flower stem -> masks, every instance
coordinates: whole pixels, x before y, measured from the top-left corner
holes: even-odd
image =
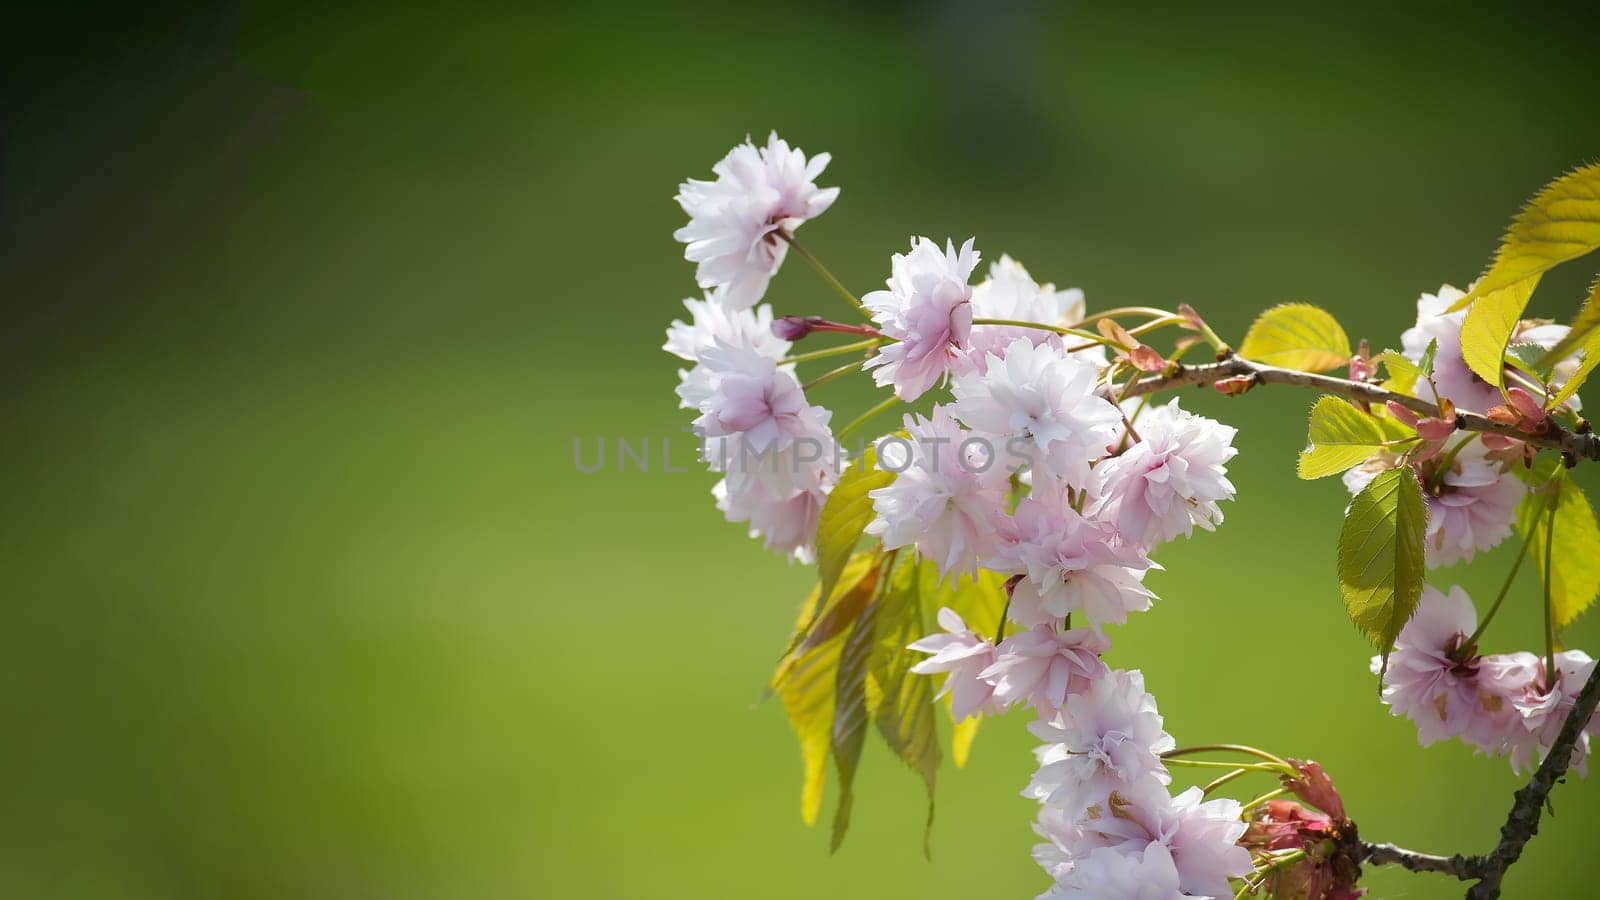
[[[1524,540],[1516,558],[1498,595],[1472,635],[1462,644],[1463,648],[1474,646],[1481,637],[1501,606],[1511,587],[1523,561],[1527,555],[1531,542]]]
[[[802,385],[802,390],[807,391],[857,370],[861,367],[862,362],[856,361],[838,367],[820,375]]]
[[[1087,315],[1080,321],[1071,324],[1075,327],[1089,324],[1102,319],[1129,316],[1147,316],[1155,318],[1183,318],[1170,311],[1151,307],[1132,306],[1113,308]]]
[[[1554,664],[1554,628],[1551,590],[1553,551],[1553,534],[1559,494],[1550,503],[1546,524],[1546,538],[1543,577],[1544,621],[1546,660],[1545,687],[1547,692],[1554,689],[1557,679]]]
[[[1236,779],[1251,773],[1252,769],[1245,767],[1238,767],[1206,784],[1202,789],[1202,795],[1204,796]]]
[[[1268,792],[1242,805],[1242,811],[1248,811],[1273,800],[1291,793],[1287,788],[1279,788]]]
[[[1241,769],[1247,771],[1266,771],[1273,772],[1282,771],[1277,766],[1265,763],[1239,763],[1205,760],[1195,760],[1183,758],[1164,758],[1163,763],[1172,766],[1185,766],[1199,768]]]
[[[841,429],[837,435],[837,439],[841,440],[855,430],[877,415],[889,409],[900,402],[898,398],[891,395],[890,397],[869,409]]]
[[[1182,747],[1160,754],[1165,761],[1184,756],[1207,752],[1236,752],[1255,756],[1268,762],[1298,778],[1300,774],[1284,759],[1261,749],[1246,745],[1230,744],[1208,744]]]
[[[876,338],[794,354],[779,360],[779,364],[799,363],[832,357],[858,351],[869,350],[883,343],[882,339]]]
[[[857,310],[866,315],[867,311],[862,302],[812,254],[787,231],[780,228],[775,233],[784,241],[813,268],[826,283]]]
[[[1070,335],[1091,341],[1095,344],[1110,346],[1125,351],[1129,349],[1118,342],[1110,340],[1102,336],[1078,329],[1055,325],[1019,320],[988,318],[976,318],[970,323],[975,326],[982,325],[998,325],[1050,331],[1059,335]]]

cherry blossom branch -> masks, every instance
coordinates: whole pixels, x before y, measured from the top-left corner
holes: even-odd
[[[1450,857],[1446,857],[1416,852],[1388,843],[1363,842],[1361,846],[1365,855],[1362,861],[1364,865],[1398,865],[1412,872],[1426,872],[1450,875],[1462,880],[1472,880],[1483,877],[1482,859],[1478,857],[1469,857],[1459,854]]]
[[[1190,385],[1213,384],[1229,378],[1248,379],[1247,385],[1283,384],[1315,389],[1370,403],[1394,402],[1423,416],[1436,418],[1440,411],[1435,404],[1368,383],[1263,364],[1226,352],[1218,362],[1191,366],[1178,365],[1170,372],[1139,380],[1129,387],[1125,395],[1131,397]],[[1551,420],[1544,434],[1527,434],[1510,425],[1494,421],[1477,412],[1457,411],[1455,425],[1459,430],[1498,435],[1523,441],[1538,447],[1558,450],[1576,459],[1600,461],[1600,436],[1592,432],[1570,430]]]

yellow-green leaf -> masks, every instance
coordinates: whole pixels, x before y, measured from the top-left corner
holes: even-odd
[[[936,774],[942,758],[937,729],[936,678],[910,672],[911,667],[926,657],[906,645],[926,635],[930,628],[928,611],[924,607],[917,568],[914,561],[899,568],[892,584],[879,603],[877,616],[878,638],[869,672],[871,679],[869,694],[878,730],[896,756],[922,777],[929,801],[923,848],[928,853],[928,832],[933,821]]]
[[[981,715],[974,715],[954,724],[952,735],[952,758],[957,768],[964,767],[970,757],[971,749],[980,726],[982,719]]]
[[[1426,510],[1419,482],[1409,465],[1382,472],[1352,500],[1339,538],[1338,569],[1341,589],[1350,618],[1386,659],[1399,632],[1416,610],[1424,579],[1424,535],[1426,527]]]
[[[1504,360],[1507,347],[1536,284],[1537,278],[1514,283],[1503,289],[1480,296],[1466,313],[1460,336],[1462,356],[1472,371],[1489,384],[1501,389],[1504,385]]]
[[[1389,377],[1383,384],[1384,389],[1414,397],[1416,386],[1423,376],[1422,370],[1397,350],[1385,350],[1381,356],[1382,361]]]
[[[1308,428],[1308,447],[1300,452],[1297,472],[1301,479],[1309,480],[1340,473],[1365,461],[1385,447],[1412,436],[1397,421],[1372,415],[1358,409],[1345,399],[1330,394],[1317,399],[1311,411]]]
[[[1581,348],[1581,357],[1579,365],[1552,398],[1546,408],[1553,409],[1565,402],[1585,383],[1600,362],[1600,329],[1591,333]]]
[[[1581,488],[1568,477],[1565,469],[1557,466],[1549,482],[1529,493],[1518,508],[1518,531],[1529,544],[1528,552],[1535,561],[1541,578],[1549,587],[1553,623],[1557,629],[1564,628],[1593,603],[1600,590],[1600,531],[1594,512]],[[1544,564],[1548,547],[1552,563],[1547,572]],[[1552,530],[1549,514],[1552,503],[1555,508]]]
[[[1590,164],[1571,171],[1545,186],[1517,215],[1500,244],[1491,267],[1467,295],[1452,306],[1454,310],[1472,305],[1462,329],[1462,353],[1471,370],[1490,383],[1503,388],[1502,358],[1508,341],[1542,275],[1556,266],[1600,248],[1600,164]]]
[[[842,645],[836,670],[835,709],[831,732],[831,749],[839,779],[839,794],[832,827],[831,850],[836,852],[842,844],[849,825],[854,799],[854,781],[864,743],[868,718],[867,675],[877,638],[878,617],[882,607],[883,588],[880,583],[875,597],[855,620]],[[885,574],[879,581],[888,580]]]
[[[768,691],[775,690],[786,676],[788,671],[803,653],[844,632],[871,601],[882,556],[877,550],[853,555],[839,579],[839,589],[825,603],[821,603],[821,586],[814,589],[803,604],[796,623],[795,630],[775,672],[768,681]]]
[[[1529,281],[1526,293],[1530,295],[1539,277],[1556,266],[1600,248],[1600,163],[1592,163],[1574,169],[1546,185],[1519,213],[1503,238],[1490,268],[1469,294],[1453,305],[1451,309],[1460,309],[1481,298]]]
[[[1331,314],[1314,305],[1303,303],[1286,303],[1271,308],[1262,313],[1251,326],[1239,350],[1242,356],[1271,365],[1306,371],[1324,371],[1347,366],[1351,356],[1349,340],[1344,330]]]
[[[846,470],[824,504],[819,516],[816,549],[821,597],[826,598],[830,596],[867,525],[873,517],[873,500],[867,495],[870,491],[887,486],[894,480],[894,474],[876,466],[875,446],[869,445],[861,457]]]

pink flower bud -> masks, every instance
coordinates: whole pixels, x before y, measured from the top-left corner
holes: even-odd
[[[781,317],[774,320],[771,325],[772,334],[783,340],[794,342],[804,338],[813,330],[813,317],[790,316]]]
[[[1416,413],[1396,401],[1391,400],[1386,402],[1386,408],[1396,419],[1413,428],[1417,427],[1419,419]]]
[[[1429,418],[1418,421],[1415,426],[1419,435],[1425,440],[1432,442],[1443,442],[1456,430],[1455,423],[1435,418]]]
[[[1528,391],[1520,387],[1512,387],[1507,390],[1510,405],[1525,421],[1525,425],[1536,425],[1544,422],[1548,417],[1541,403]]]
[[[1254,387],[1256,380],[1254,375],[1239,375],[1219,380],[1214,383],[1214,389],[1227,396],[1236,396],[1244,393]]]

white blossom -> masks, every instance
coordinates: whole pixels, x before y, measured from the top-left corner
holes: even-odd
[[[720,300],[735,309],[747,308],[760,300],[787,252],[787,243],[776,234],[781,229],[792,233],[800,224],[823,213],[837,197],[839,188],[818,189],[815,181],[831,159],[828,153],[817,154],[808,160],[802,151],[792,148],[773,131],[764,147],[758,148],[747,139],[714,165],[715,181],[687,180],[681,185],[676,199],[691,221],[674,233],[675,239],[686,244],[685,258],[697,264],[697,281],[702,288],[722,288]]]
[[[948,673],[938,696],[951,695],[951,715],[958,721],[983,712],[999,712],[999,706],[992,701],[994,684],[982,674],[994,662],[996,648],[992,641],[974,634],[959,614],[947,607],[940,609],[937,620],[946,633],[927,636],[909,645],[909,649],[933,655],[911,667],[910,671],[919,674]]]
[[[1001,522],[999,542],[987,565],[998,571],[1025,575],[1013,588],[1010,616],[1023,625],[1054,624],[1070,613],[1081,612],[1092,629],[1125,622],[1128,614],[1148,609],[1154,594],[1141,582],[1145,572],[1155,566],[1139,548],[1119,541],[1111,524],[1085,518],[1054,497],[1022,499],[1013,516]]]
[[[798,562],[809,564],[815,561],[814,542],[821,509],[826,500],[833,479],[825,474],[818,477],[821,487],[796,489],[786,495],[772,496],[760,480],[748,479],[736,482],[744,488],[736,493],[730,490],[728,478],[723,478],[713,489],[717,508],[723,512],[728,521],[748,523],[750,537],[761,539],[768,550],[793,556]]]
[[[994,540],[994,519],[1005,502],[1006,472],[998,465],[990,446],[959,427],[946,406],[936,407],[929,419],[909,414],[904,418],[908,438],[886,438],[878,444],[879,466],[897,474],[890,485],[869,492],[876,516],[866,529],[867,533],[881,538],[886,550],[914,544],[921,555],[933,561],[942,573],[974,571],[979,558],[991,550]]]
[[[1071,485],[1084,486],[1090,477],[1090,462],[1104,456],[1119,434],[1121,412],[1095,391],[1098,373],[1093,365],[1065,354],[1059,347],[1046,344],[1035,345],[1026,338],[1017,338],[1005,347],[1003,358],[990,353],[985,369],[957,377],[952,388],[956,416],[971,429],[1006,438],[1008,454],[1013,447],[1009,439],[1021,439],[1034,464],[1036,484],[1041,470]]]
[[[1078,289],[1056,290],[1053,285],[1036,283],[1021,263],[1003,254],[998,261],[991,264],[987,278],[973,288],[971,298],[973,317],[980,319],[999,319],[1062,326],[1076,324],[1086,316],[1084,293]],[[972,367],[983,368],[988,354],[1003,355],[1005,347],[1018,338],[1024,338],[1035,344],[1062,343],[1057,335],[1048,329],[1003,325],[973,325],[966,360]],[[1075,354],[1102,367],[1106,362],[1103,345],[1095,344]]]
[[[700,363],[705,352],[715,347],[718,343],[747,347],[759,355],[776,361],[788,354],[791,343],[776,337],[771,328],[773,316],[770,306],[763,304],[753,309],[732,309],[720,300],[719,291],[711,291],[704,300],[685,299],[684,304],[690,314],[690,321],[674,320],[668,328],[664,351],[696,364],[689,370],[680,370],[680,384],[677,390],[684,408],[697,409],[711,394],[710,374]]]
[[[1114,670],[1095,682],[1085,693],[1068,695],[1065,706],[1054,719],[1031,722],[1030,731],[1048,743],[1035,751],[1041,764],[1024,795],[1062,806],[1067,816],[1075,818],[1106,804],[1113,791],[1127,796],[1146,786],[1170,784],[1171,778],[1159,756],[1176,745],[1165,731],[1153,697],[1145,691],[1141,672]]]
[[[979,675],[994,684],[994,695],[997,702],[1008,708],[1023,702],[1031,703],[1041,717],[1048,718],[1063,706],[1067,695],[1087,690],[1091,683],[1108,672],[1101,656],[1110,646],[1110,640],[1098,631],[1083,628],[1058,630],[1048,625],[1039,625],[1006,638],[996,650],[995,662]]]
[[[1129,851],[1106,848],[1093,851],[1077,863],[1064,879],[1040,896],[1038,900],[1183,900],[1187,896],[1181,891],[1178,871],[1170,850],[1163,844],[1151,843],[1141,851]]]
[[[878,386],[892,385],[895,393],[901,400],[912,401],[942,381],[965,351],[973,316],[969,278],[980,257],[969,238],[958,251],[949,240],[942,252],[936,243],[924,237],[912,238],[910,253],[893,255],[888,290],[870,292],[861,298],[881,331],[896,341],[883,346],[867,364]]]
[[[1180,409],[1177,399],[1149,410],[1136,424],[1139,439],[1121,454],[1095,467],[1092,493],[1098,498],[1091,511],[1099,517],[1116,522],[1119,534],[1126,540],[1148,545],[1191,534],[1195,525],[1213,531],[1223,517],[1218,501],[1234,499],[1235,489],[1226,476],[1226,464],[1237,452],[1231,443],[1238,430]]]

